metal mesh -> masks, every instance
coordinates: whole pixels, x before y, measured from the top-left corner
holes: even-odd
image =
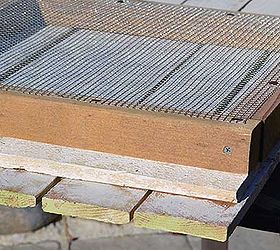
[[[53,96],[85,102],[146,110],[156,112],[164,112],[234,122],[247,122],[256,112],[280,87],[278,83],[280,76],[280,39],[279,35],[280,25],[280,18],[236,13],[232,14],[220,11],[138,2],[132,2],[89,0],[40,0],[8,0],[0,2],[0,89],[44,96]]]

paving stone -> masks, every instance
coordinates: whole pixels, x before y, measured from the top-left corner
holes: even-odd
[[[86,239],[90,239],[109,238],[114,237],[134,235],[151,234],[159,233],[160,231],[138,228],[131,223],[123,225],[117,225],[99,222],[92,220],[87,220],[69,217],[67,217],[66,220],[68,230],[70,234],[73,238]]]
[[[193,250],[188,241],[186,236],[171,234],[156,234],[152,235],[148,235],[128,236],[114,238],[110,238],[94,240],[78,240],[73,242],[71,246],[71,250],[105,250],[109,249],[112,250],[141,250],[145,249],[154,250]]]
[[[183,4],[190,6],[200,7],[209,8],[219,9],[232,11],[236,11],[243,7],[248,1],[249,0],[188,0]]]
[[[60,244],[57,242],[47,241],[49,242],[43,242],[36,244],[22,244],[14,246],[0,246],[0,250],[60,250]]]
[[[188,238],[188,240],[192,248],[192,250],[201,250],[201,238],[191,236],[187,236]]]
[[[280,238],[279,234],[272,233],[255,230],[247,229],[239,227],[235,232],[234,232],[230,239],[229,244],[229,250],[245,250],[243,249],[250,250],[279,250],[280,248]]]
[[[63,221],[58,221],[60,222],[50,224],[50,225],[34,232],[6,235],[0,235],[0,250],[6,249],[9,250],[13,250],[15,246],[20,246],[19,250],[27,246],[30,246],[30,244],[35,245],[38,249],[38,245],[41,249],[44,244],[50,242],[51,244],[56,243],[60,245],[62,250],[67,249],[68,243],[66,236],[65,225]]]
[[[40,204],[33,208],[13,208],[2,206],[0,206],[0,235],[7,234],[21,233],[25,232],[34,231],[40,228],[49,224],[53,221],[59,218],[59,215],[57,215],[46,213],[41,209],[41,205]]]
[[[243,10],[245,12],[261,14],[269,15],[273,15],[280,16],[280,1],[278,0],[254,0],[248,4]]]
[[[157,232],[152,230],[138,229],[131,224],[120,226],[102,223],[88,220],[84,220],[72,218],[65,218],[64,220],[32,233],[17,234],[11,235],[4,235],[0,236],[0,250],[68,250],[68,243],[64,241],[67,234],[64,228],[68,228],[68,232],[74,237],[78,237],[78,241],[73,241],[71,250],[86,250],[90,249],[99,250],[138,250],[142,249],[157,250],[169,250],[174,249],[179,250],[183,249],[188,250],[200,250],[201,242],[199,238],[195,237]],[[280,236],[276,234],[242,228],[238,228],[234,233],[230,239],[229,250],[280,250]]]
[[[145,1],[156,2],[162,3],[175,4],[181,4],[185,2],[187,0],[147,0]]]

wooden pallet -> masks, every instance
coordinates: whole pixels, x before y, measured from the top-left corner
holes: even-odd
[[[269,177],[280,161],[280,144],[272,153],[267,161],[263,163],[262,171],[258,172],[258,178],[255,179],[254,184],[247,192],[247,198],[241,202],[237,204],[226,202],[222,202],[151,191],[78,180],[60,179],[45,175],[28,172],[20,170],[8,169],[1,169],[0,173],[1,187],[0,204],[14,207],[33,206],[35,201],[40,202],[42,197],[42,206],[44,211],[64,215],[96,220],[116,224],[125,224],[131,221],[134,222],[135,226],[162,230],[179,233],[188,234],[218,241],[226,241],[239,223],[261,190],[266,181]],[[15,181],[15,178],[22,181],[23,182]],[[9,182],[9,186],[4,184]]]

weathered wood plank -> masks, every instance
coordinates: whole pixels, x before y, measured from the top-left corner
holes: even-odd
[[[64,179],[48,192],[42,199],[42,206],[44,211],[59,214],[70,216],[76,216],[81,218],[90,219],[117,224],[124,224],[129,223],[136,208],[143,202],[150,192],[145,190],[135,189],[91,182],[87,182],[75,180]]]
[[[228,233],[228,224],[226,225],[220,223],[220,219],[225,219],[233,220],[237,214],[232,204],[228,203],[222,203],[205,200],[198,200],[198,199],[153,192],[135,213],[134,220],[136,226],[167,231],[178,233],[187,234],[203,238],[206,238],[219,241],[226,241]],[[224,214],[226,210],[226,214]]]
[[[38,202],[40,202],[42,196],[52,187],[58,182],[58,178],[51,176],[41,174],[37,174],[24,171],[20,170],[6,169],[0,168],[0,205],[20,208],[27,207],[35,207]]]
[[[34,172],[41,173],[73,179],[98,182],[144,189],[199,197],[218,200],[222,200],[234,202],[243,195],[247,187],[248,183],[245,182],[247,175],[241,175],[180,165],[163,163],[97,152],[64,147],[22,140],[7,138],[0,138],[0,160],[3,167],[10,168],[14,168],[19,166],[23,169]]]
[[[206,200],[202,200],[188,197],[153,192],[141,206],[135,211],[134,221],[137,226],[163,230],[179,233],[183,233],[219,241],[226,241],[250,207],[269,177],[280,161],[280,143],[270,156],[270,159],[263,163],[263,167],[261,171],[259,171],[258,176],[254,181],[254,185],[249,188],[245,199],[241,202],[236,204]]]

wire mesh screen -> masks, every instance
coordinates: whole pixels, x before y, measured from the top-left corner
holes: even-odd
[[[223,12],[211,10],[131,1],[93,0],[6,0],[0,2],[0,89],[4,91],[15,91],[33,95],[50,96],[103,105],[111,105],[127,108],[141,109],[156,112],[165,112],[232,122],[247,122],[256,112],[280,87],[278,83],[280,79],[280,36],[280,19],[275,17]]]

